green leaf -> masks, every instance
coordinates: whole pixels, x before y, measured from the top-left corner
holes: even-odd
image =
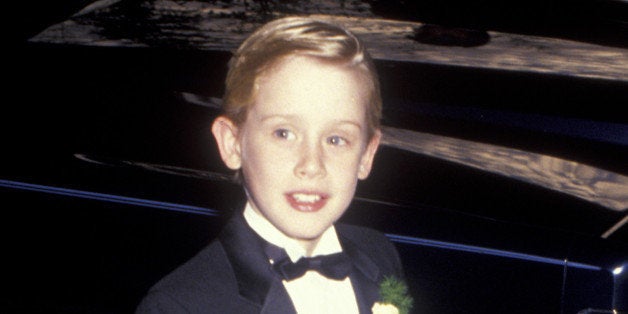
[[[388,303],[396,306],[400,314],[409,314],[413,306],[413,298],[408,295],[408,289],[405,283],[399,280],[394,277],[386,277],[380,284],[380,295],[382,298],[383,303]]]

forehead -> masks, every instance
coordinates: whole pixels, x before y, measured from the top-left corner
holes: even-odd
[[[252,111],[267,114],[293,114],[309,112],[313,111],[327,113],[346,118],[350,116],[357,119],[363,119],[369,99],[369,78],[365,72],[357,67],[351,67],[318,60],[314,58],[301,56],[293,56],[280,61],[260,76],[255,85],[256,91]]]

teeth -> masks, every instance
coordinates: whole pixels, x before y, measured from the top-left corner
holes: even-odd
[[[320,200],[321,198],[321,196],[317,194],[308,194],[300,193],[296,193],[292,195],[296,200],[300,202],[313,203]]]

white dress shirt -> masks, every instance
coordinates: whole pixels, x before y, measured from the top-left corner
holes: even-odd
[[[290,281],[283,280],[283,284],[287,291],[296,309],[298,314],[331,313],[345,313],[350,314],[359,312],[353,288],[349,276],[343,280],[333,280],[321,275],[315,271],[307,271],[304,276]],[[251,228],[266,241],[284,249],[290,258],[294,262],[306,255],[306,250],[295,240],[285,235],[274,226],[263,216],[259,214],[247,203],[244,213],[244,218]],[[320,240],[314,249],[311,256],[324,255],[336,253],[343,251],[333,224],[322,235]]]

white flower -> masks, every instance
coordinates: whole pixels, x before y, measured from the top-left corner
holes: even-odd
[[[399,310],[394,305],[387,303],[381,303],[377,302],[373,305],[372,309],[372,313],[375,314],[399,314]]]

